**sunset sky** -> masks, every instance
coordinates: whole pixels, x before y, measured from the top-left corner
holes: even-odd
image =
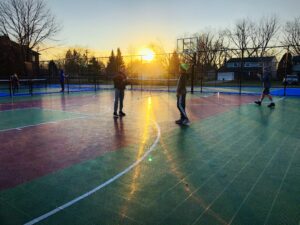
[[[50,45],[56,47],[56,49],[63,49],[71,47],[80,47],[92,49],[98,54],[106,54],[113,49],[120,47],[124,54],[136,53],[136,50],[153,43],[162,44],[167,52],[172,51],[176,45],[176,38],[186,34],[193,34],[202,30],[212,29],[217,30],[234,25],[237,20],[243,18],[259,19],[264,16],[269,16],[275,14],[279,17],[282,24],[300,15],[300,0],[294,0],[210,0],[208,1],[200,0],[110,0],[46,0],[48,6],[57,19],[62,28],[60,32],[56,37],[59,41]],[[44,57],[51,58],[57,55],[53,50],[46,52],[41,52]]]

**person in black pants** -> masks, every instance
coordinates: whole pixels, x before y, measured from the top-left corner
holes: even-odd
[[[260,106],[265,97],[265,96],[269,96],[268,97],[271,102],[271,103],[267,106],[271,108],[275,107],[275,102],[274,104],[273,99],[270,93],[271,84],[270,79],[270,72],[267,67],[266,69],[265,67],[264,72],[262,76],[260,73],[257,74],[263,84],[263,91],[259,100],[255,101],[256,104]]]
[[[181,74],[178,80],[177,87],[177,107],[180,113],[180,119],[174,122],[177,124],[184,125],[189,125],[190,123],[190,122],[186,113],[185,109],[186,103],[185,105],[186,99],[186,92],[187,94],[186,88],[187,76],[187,72],[189,68],[189,65],[187,64],[181,64],[180,66],[181,72]]]
[[[125,74],[122,72],[118,72],[118,74],[113,78],[115,90],[114,108],[114,112],[113,114],[114,118],[122,117],[126,115],[123,111],[123,105],[125,88],[127,83],[127,79]],[[119,114],[117,113],[118,111],[118,105],[119,107]],[[120,102],[120,106],[119,104]]]
[[[60,77],[61,91],[59,92],[64,92],[65,88],[65,83],[66,75],[64,74],[64,70],[61,69],[60,72]]]
[[[16,73],[13,73],[15,74],[11,76],[11,83],[13,94],[15,94],[15,92],[18,92],[20,84],[19,81],[19,79]]]

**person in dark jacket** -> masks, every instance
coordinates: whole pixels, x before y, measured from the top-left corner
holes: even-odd
[[[260,106],[266,95],[268,97],[271,102],[268,106],[269,107],[275,107],[275,102],[274,104],[273,99],[270,93],[271,84],[270,77],[271,75],[269,70],[267,69],[269,68],[265,68],[263,71],[263,75],[259,73],[258,72],[258,77],[259,77],[263,85],[263,91],[259,100],[255,101],[256,104]]]
[[[19,79],[16,73],[15,73],[11,76],[10,80],[11,78],[11,83],[13,94],[15,94],[15,92],[18,92],[20,84]]]
[[[113,115],[115,118],[122,117],[126,115],[123,111],[123,103],[124,99],[125,89],[127,83],[127,79],[125,74],[122,72],[118,72],[118,74],[113,78],[115,90],[114,108],[114,112]],[[117,113],[118,111],[118,105],[119,107],[119,114]],[[120,102],[120,106],[119,104]]]
[[[186,103],[185,105],[186,96],[187,90],[186,92],[187,73],[189,66],[188,64],[181,64],[180,66],[181,74],[178,80],[177,87],[177,107],[180,113],[180,119],[174,122],[177,124],[188,125],[190,124],[190,122],[186,113],[185,109]]]
[[[61,88],[61,92],[64,92],[65,87],[65,83],[66,75],[64,74],[64,70],[61,69],[60,72],[60,80]]]

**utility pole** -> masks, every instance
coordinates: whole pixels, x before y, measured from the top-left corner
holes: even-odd
[[[193,53],[192,63],[192,67],[191,82],[191,92],[193,95],[194,91],[194,85],[195,71],[196,57],[196,52]]]

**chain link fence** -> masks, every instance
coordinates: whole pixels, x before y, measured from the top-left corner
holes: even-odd
[[[130,55],[121,57],[123,61],[121,66],[128,78],[129,84],[126,89],[144,91],[167,91],[171,92],[176,91],[177,80],[180,74],[179,65],[184,62],[190,64],[188,86],[189,92],[241,94],[259,95],[262,89],[262,85],[257,75],[267,69],[271,76],[271,94],[277,96],[300,96],[299,78],[300,72],[300,57],[291,55],[286,47],[273,47],[267,50],[267,54],[257,57],[245,57],[247,49],[240,50],[232,49],[223,49],[213,52],[205,51],[158,54],[155,54],[153,59],[146,56],[136,55]],[[61,91],[59,73],[60,69],[64,69],[67,76],[65,84],[65,92],[90,91],[95,91],[113,89],[113,77],[116,73],[108,69],[110,62],[110,57],[92,57],[94,58],[74,59],[75,60],[66,59],[46,61],[41,61],[39,68],[39,76],[31,80],[23,80],[18,90],[14,90],[11,82],[2,80],[0,83],[0,91],[2,96],[13,95],[55,93]],[[115,72],[119,69],[115,67]]]

